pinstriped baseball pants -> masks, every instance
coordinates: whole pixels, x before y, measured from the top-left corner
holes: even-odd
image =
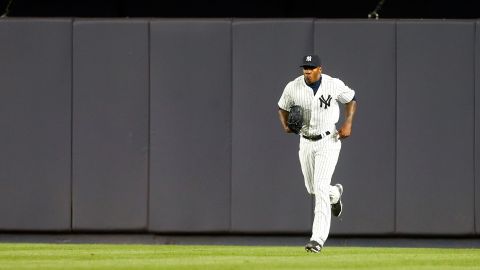
[[[311,240],[317,241],[323,246],[328,237],[330,228],[331,218],[331,203],[336,203],[340,195],[337,187],[331,186],[331,179],[335,169],[339,156],[341,148],[341,141],[336,138],[337,135],[334,133],[318,141],[310,141],[301,137],[300,144],[299,155],[302,172],[304,176],[305,183],[308,193],[315,195],[315,200],[314,219],[312,227],[312,233]]]

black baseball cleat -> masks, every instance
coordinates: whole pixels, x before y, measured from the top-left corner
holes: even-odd
[[[318,242],[311,240],[313,241],[309,241],[305,246],[305,250],[308,252],[317,253],[321,251],[322,247]]]
[[[339,190],[340,196],[338,202],[336,203],[331,205],[331,209],[332,215],[338,217],[341,215],[343,206],[342,203],[341,198],[343,191],[343,187],[341,184],[337,184],[335,185]]]

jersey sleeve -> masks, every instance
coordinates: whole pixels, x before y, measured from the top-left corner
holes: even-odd
[[[283,110],[288,111],[291,109],[289,108],[295,104],[292,103],[294,103],[291,95],[290,92],[291,87],[290,86],[290,82],[285,88],[278,102],[278,107]]]
[[[346,85],[340,80],[337,80],[338,93],[337,100],[343,104],[348,103],[354,99],[355,95],[355,91],[350,88]]]

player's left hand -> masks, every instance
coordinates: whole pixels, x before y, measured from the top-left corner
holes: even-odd
[[[351,128],[352,128],[351,124],[344,124],[338,131],[338,133],[339,139],[343,139],[348,138],[351,134]]]

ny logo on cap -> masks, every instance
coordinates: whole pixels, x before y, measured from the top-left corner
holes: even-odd
[[[306,61],[310,62],[311,60],[312,62],[312,56],[307,56],[306,59]]]

